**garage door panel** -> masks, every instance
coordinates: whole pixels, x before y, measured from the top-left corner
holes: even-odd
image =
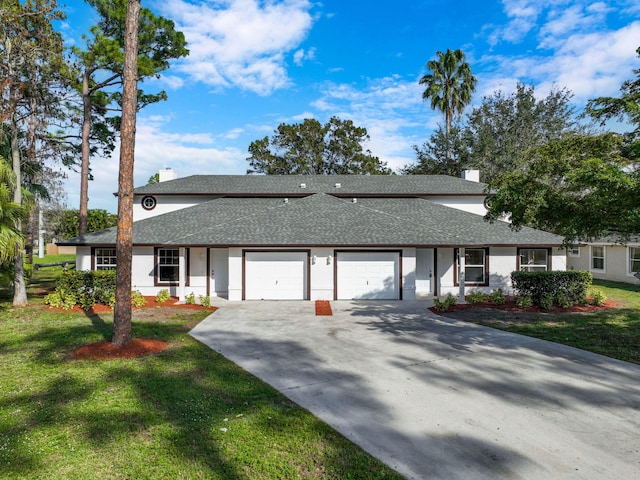
[[[304,252],[246,252],[245,257],[245,299],[250,300],[260,299],[269,300],[302,300],[307,298],[307,274],[308,254]]]
[[[340,252],[337,256],[337,299],[399,299],[399,252]]]

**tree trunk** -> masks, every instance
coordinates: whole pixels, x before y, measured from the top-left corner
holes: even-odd
[[[81,160],[81,170],[79,218],[79,236],[85,235],[87,231],[88,203],[88,184],[90,156],[90,140],[91,118],[91,93],[89,87],[89,72],[85,69],[83,76],[82,90],[83,108],[83,118],[81,138],[81,145],[82,149]]]
[[[23,255],[23,251],[18,251],[14,260],[14,289],[13,306],[21,307],[28,304],[24,274]],[[22,184],[21,165],[17,126],[14,121],[11,126],[11,139],[12,161],[16,184],[13,197],[14,203],[22,204],[21,186]],[[19,232],[22,228],[22,222],[17,222],[16,226]]]
[[[137,99],[138,20],[141,7],[140,0],[128,0],[125,34],[121,136],[118,197],[118,218],[116,246],[117,250],[116,285],[116,300],[114,312],[114,330],[112,343],[119,346],[127,344],[131,341],[131,319],[132,315],[131,298],[132,239],[133,229],[133,184]]]

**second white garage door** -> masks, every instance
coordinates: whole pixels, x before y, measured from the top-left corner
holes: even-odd
[[[400,258],[399,252],[337,252],[336,257],[337,279],[337,299],[400,299],[400,294],[399,272]]]
[[[308,252],[245,252],[245,299],[250,300],[307,300],[307,274]]]

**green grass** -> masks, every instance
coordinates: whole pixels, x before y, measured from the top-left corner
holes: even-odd
[[[49,263],[64,262],[75,262],[76,258],[76,254],[48,254],[43,259],[39,258],[37,254],[34,254],[33,259],[35,264]]]
[[[56,271],[44,269],[34,273],[29,307],[14,310],[6,290],[0,301],[0,478],[5,479],[317,479],[401,479],[399,475],[370,456],[305,410],[301,409],[269,386],[190,337],[187,332],[208,313],[190,312],[159,318],[134,320],[134,337],[155,338],[170,342],[170,347],[159,354],[138,359],[103,361],[75,360],[71,354],[77,347],[110,338],[112,330],[112,316],[52,311],[43,305],[44,292],[55,282]]]
[[[599,281],[595,280],[591,291],[600,290],[605,294],[608,300],[616,303],[616,307],[591,313],[539,314],[525,321],[509,320],[507,315],[496,321],[486,320],[477,322],[496,328],[568,345],[626,361],[640,364],[640,286],[622,283]]]

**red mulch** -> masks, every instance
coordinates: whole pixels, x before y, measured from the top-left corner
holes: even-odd
[[[154,296],[145,296],[146,304],[141,307],[132,307],[133,310],[137,310],[158,307],[171,307],[204,310],[209,310],[214,311],[218,309],[214,306],[206,307],[199,304],[177,304],[179,298],[175,297],[171,297],[167,302],[157,302]],[[99,304],[95,304],[91,309],[86,312],[91,313],[106,313],[113,312],[113,308],[107,305]],[[77,305],[66,311],[71,312],[81,312],[85,311],[78,305]],[[60,310],[63,309],[56,307],[50,307]]]
[[[80,347],[73,352],[73,357],[79,360],[83,359],[106,360],[121,358],[134,358],[157,353],[165,349],[170,344],[159,340],[135,338],[130,342],[123,346],[116,346],[107,341],[103,341]],[[137,310],[160,307],[174,307],[180,309],[193,309],[214,311],[218,308],[214,306],[207,307],[197,304],[175,304],[178,300],[175,296],[165,302],[157,302],[154,296],[145,296],[146,304],[142,307],[133,307],[133,310]],[[97,304],[86,313],[104,313],[113,312],[112,308],[106,305]],[[83,312],[82,308],[77,305],[68,311]]]
[[[315,314],[318,316],[330,316],[332,315],[332,311],[331,306],[329,301],[325,300],[316,300],[315,305]]]
[[[505,304],[497,305],[491,302],[484,302],[461,304],[456,304],[449,309],[450,312],[473,309],[486,309],[488,308],[507,311],[549,313],[585,313],[599,311],[616,307],[615,302],[609,301],[605,301],[604,306],[586,305],[574,305],[568,308],[563,308],[555,306],[553,309],[544,309],[539,306],[534,306],[525,308],[521,308],[517,306],[514,299],[508,298]],[[439,313],[435,307],[428,308],[435,313]]]
[[[157,340],[133,338],[128,344],[121,346],[116,346],[109,342],[103,341],[84,346],[77,349],[73,352],[73,357],[79,360],[85,359],[104,360],[109,360],[119,358],[135,358],[151,354],[157,353],[165,349],[170,344]]]

